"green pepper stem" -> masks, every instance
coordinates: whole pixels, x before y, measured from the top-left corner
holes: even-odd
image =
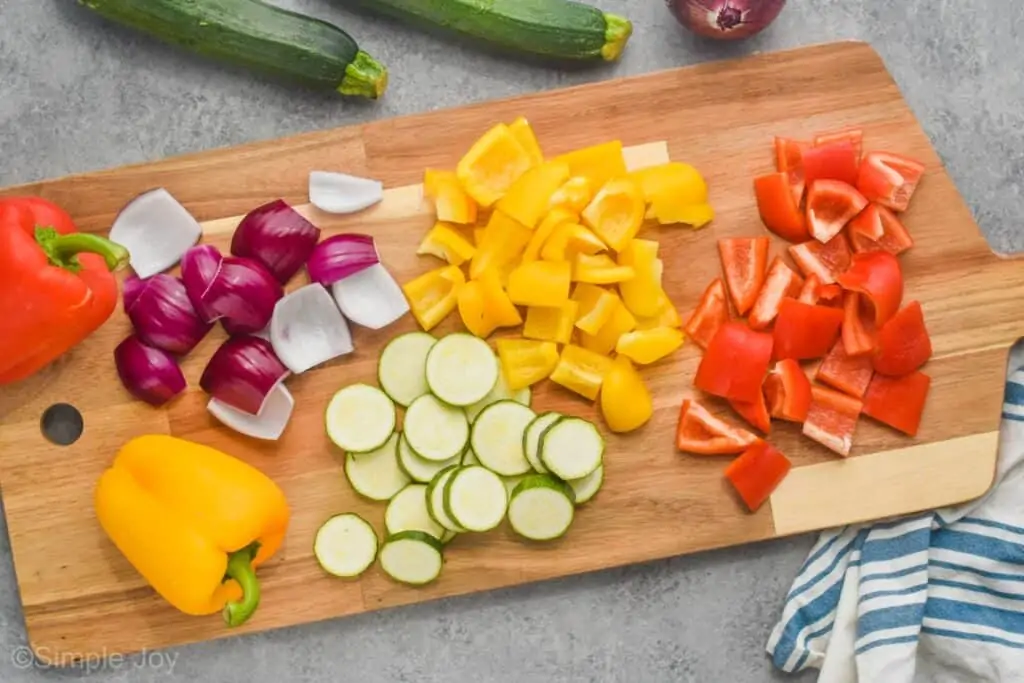
[[[127,264],[129,259],[129,252],[124,247],[97,235],[86,233],[71,233],[45,240],[45,247],[50,258],[61,264],[71,263],[74,257],[81,253],[93,253],[103,257],[108,268],[112,271],[119,270]]]
[[[226,624],[230,627],[237,627],[242,625],[253,615],[260,603],[260,585],[252,564],[256,552],[251,545],[229,555],[226,573],[226,577],[237,581],[243,592],[243,596],[240,602],[229,602],[224,606],[223,614]]]

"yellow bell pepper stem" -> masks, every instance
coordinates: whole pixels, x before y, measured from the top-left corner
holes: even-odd
[[[252,562],[259,548],[259,544],[255,543],[250,546],[229,555],[226,573],[226,578],[235,580],[242,589],[243,595],[241,601],[231,601],[226,604],[223,611],[223,616],[227,625],[231,627],[236,627],[245,623],[254,613],[259,605],[261,597],[260,585],[255,572]]]
[[[229,626],[237,626],[250,618],[260,603],[260,589],[254,570],[276,553],[283,541],[290,515],[285,495],[276,484],[259,470],[214,448],[165,435],[152,435],[135,438],[126,444],[97,482],[94,500],[96,515],[102,529],[121,553],[164,600],[183,613],[196,616],[222,613]]]

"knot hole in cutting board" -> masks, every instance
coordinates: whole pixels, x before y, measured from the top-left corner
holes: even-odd
[[[78,441],[84,430],[84,420],[80,411],[72,405],[65,403],[53,404],[43,412],[40,424],[41,432],[50,442],[60,446],[69,446]]]

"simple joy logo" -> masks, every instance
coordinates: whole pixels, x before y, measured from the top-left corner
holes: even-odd
[[[11,656],[12,665],[19,670],[60,668],[72,669],[88,673],[104,671],[123,671],[129,669],[160,670],[172,674],[178,659],[177,653],[144,650],[131,656],[105,650],[94,652],[81,652],[57,651],[43,646],[35,651],[26,646],[15,648]]]

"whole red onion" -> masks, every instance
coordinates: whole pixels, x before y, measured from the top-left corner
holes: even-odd
[[[697,34],[711,38],[729,40],[746,38],[758,33],[774,21],[785,5],[786,0],[666,0],[668,7],[680,23]]]

